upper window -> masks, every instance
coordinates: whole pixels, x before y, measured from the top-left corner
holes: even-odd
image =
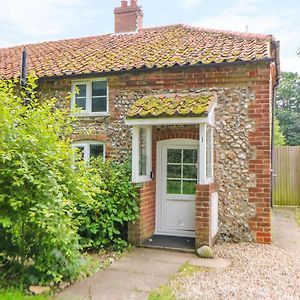
[[[81,142],[76,142],[72,144],[73,148],[77,148],[80,154],[81,159],[84,160],[85,163],[88,163],[92,157],[93,158],[102,157],[104,161],[105,159],[105,145],[102,143],[90,141],[85,141]]]
[[[95,115],[102,115],[108,113],[108,89],[106,80],[97,80],[93,81],[80,81],[72,83],[72,92],[73,96],[72,101],[72,106],[81,109],[80,114]]]

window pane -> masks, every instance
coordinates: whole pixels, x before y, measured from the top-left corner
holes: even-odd
[[[77,158],[77,162],[78,161],[84,160],[84,147],[82,146],[75,146],[75,148],[77,151],[78,156],[75,158]]]
[[[146,164],[147,160],[146,153],[146,129],[144,128],[140,128],[139,131],[139,175],[142,176],[146,176],[147,174],[147,169]]]
[[[167,168],[167,178],[176,178],[181,179],[181,165],[168,165]]]
[[[181,181],[172,180],[168,180],[167,183],[167,193],[170,194],[181,194]]]
[[[183,194],[187,194],[190,195],[195,194],[195,186],[197,182],[198,181],[183,181]]]
[[[169,163],[181,163],[182,154],[182,150],[180,149],[169,149],[167,150],[168,154],[167,152],[168,160],[167,158],[168,162]]]
[[[96,158],[100,156],[101,157],[103,157],[104,147],[104,145],[91,144],[90,147],[90,158]]]
[[[196,165],[184,165],[183,168],[183,178],[190,179],[197,179],[197,169]]]
[[[92,112],[106,112],[107,110],[107,99],[106,97],[104,98],[92,98]]]
[[[76,103],[76,108],[81,108],[82,110],[86,110],[86,98],[77,98],[76,96],[75,105]]]
[[[213,160],[212,153],[212,129],[211,127],[207,127],[206,138],[206,174],[207,178],[212,178],[212,164],[213,166],[212,158]]]
[[[107,94],[107,82],[105,81],[96,81],[98,82],[93,82],[92,85],[92,94],[93,98],[95,96],[106,96]]]
[[[76,85],[76,87],[79,93],[75,95],[78,97],[82,97],[86,98],[86,85],[84,84],[80,85]]]
[[[188,149],[184,150],[183,151],[183,163],[191,163],[196,164],[197,162],[197,152],[199,151],[195,150],[189,150],[191,149],[187,150]]]

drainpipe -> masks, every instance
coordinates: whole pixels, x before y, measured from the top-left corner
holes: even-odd
[[[26,88],[27,72],[27,52],[25,46],[22,51],[21,58],[21,68],[20,85],[25,88]]]
[[[275,117],[276,101],[275,96],[277,88],[279,84],[280,69],[279,50],[279,42],[275,42],[275,55],[276,73],[276,77],[275,82],[272,88],[272,114],[271,135],[271,192],[270,205],[272,209],[273,207],[273,194],[274,180],[276,175],[274,171],[275,163],[275,136],[274,132],[275,122]]]

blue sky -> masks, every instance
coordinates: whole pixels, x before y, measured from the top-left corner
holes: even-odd
[[[144,27],[183,23],[202,27],[240,31],[245,31],[248,25],[249,32],[273,34],[281,43],[281,70],[286,71],[300,72],[300,59],[296,53],[300,45],[300,0],[294,0],[176,0],[138,0],[139,4],[144,8]],[[94,35],[113,32],[113,24],[114,20],[113,9],[120,4],[120,0],[23,0],[0,0],[1,7],[0,14],[1,25],[0,30],[0,47],[36,42]]]

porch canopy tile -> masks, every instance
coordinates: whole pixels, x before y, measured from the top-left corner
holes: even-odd
[[[156,95],[146,96],[140,99],[133,103],[127,114],[127,119],[138,119],[161,118],[188,117],[207,117],[211,109],[212,104],[215,102],[216,97],[215,93],[192,93],[190,94],[170,94]]]

